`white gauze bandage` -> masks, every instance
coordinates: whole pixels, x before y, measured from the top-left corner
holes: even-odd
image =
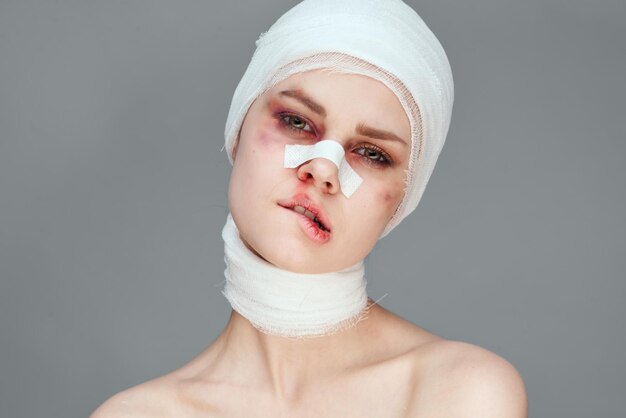
[[[238,229],[230,213],[221,235],[224,241],[226,269],[224,273],[226,280],[223,292],[234,310],[250,321],[254,327],[267,334],[297,338],[326,336],[351,327],[366,318],[369,309],[363,260],[341,271],[321,274],[302,274],[281,269],[260,258],[246,247],[240,238]]]
[[[364,75],[381,82],[395,94],[409,119],[411,131],[411,144],[406,173],[404,196],[380,237],[385,236],[417,207],[444,143],[450,124],[454,94],[452,72],[445,52],[439,41],[418,14],[402,0],[304,0],[282,15],[256,42],[257,47],[246,71],[234,92],[225,127],[225,146],[231,164],[233,152],[243,120],[252,103],[266,91],[293,74],[313,70],[334,71]]]
[[[345,152],[342,146],[336,141],[328,139],[320,141],[313,145],[286,145],[284,153],[284,168],[295,168],[306,162],[316,158],[323,158],[332,161],[336,166],[338,170],[338,177],[342,193],[348,198],[353,194],[362,182],[362,178],[354,171],[345,159]]]

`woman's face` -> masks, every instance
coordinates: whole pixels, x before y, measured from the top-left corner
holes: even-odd
[[[403,197],[410,145],[410,123],[397,97],[382,83],[366,76],[316,70],[293,75],[258,97],[251,106],[244,120],[234,155],[234,163],[229,186],[229,206],[243,241],[248,248],[273,265],[291,271],[305,273],[320,273],[336,271],[346,268],[365,258],[372,249]],[[287,144],[312,145],[324,139],[332,139],[343,145],[346,160],[363,181],[349,199],[342,193],[338,177],[338,169],[329,159],[315,158],[295,168],[283,168],[284,149]],[[312,204],[311,212],[318,212],[325,225],[322,230],[306,217],[290,207],[304,200]]]

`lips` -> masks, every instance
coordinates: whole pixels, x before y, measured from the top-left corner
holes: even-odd
[[[297,205],[292,208],[295,212],[302,214],[313,221],[314,221],[318,228],[319,228],[323,231],[328,232],[328,229],[321,222],[317,216],[313,213],[302,206]]]
[[[293,210],[311,219],[322,231],[330,233],[331,231],[331,227],[329,222],[321,207],[317,206],[306,194],[298,194],[290,199],[282,200],[277,204],[285,208]]]

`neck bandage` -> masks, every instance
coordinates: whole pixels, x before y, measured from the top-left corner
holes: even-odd
[[[256,42],[256,49],[248,67],[234,92],[225,127],[225,146],[230,162],[245,115],[256,98],[281,81],[296,73],[320,69],[365,75],[383,83],[396,95],[407,115],[411,128],[411,146],[406,173],[404,197],[380,237],[385,236],[417,207],[444,143],[450,123],[454,94],[452,74],[446,54],[439,41],[417,13],[400,0],[304,0],[282,15]]]
[[[222,292],[234,310],[250,321],[254,327],[265,333],[287,337],[325,336],[340,331],[354,325],[365,318],[368,309],[367,302],[366,283],[362,261],[344,270],[322,274],[301,274],[277,268],[251,252],[242,241],[230,212],[222,232],[224,243],[226,268],[224,272],[226,279],[225,286]]]
[[[295,168],[306,162],[316,158],[324,158],[333,162],[338,169],[338,177],[343,194],[348,198],[353,194],[362,182],[362,178],[351,168],[345,158],[345,152],[342,146],[337,141],[331,140],[322,140],[313,145],[286,145],[284,155],[284,168]]]

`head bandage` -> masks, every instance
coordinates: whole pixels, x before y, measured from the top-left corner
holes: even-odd
[[[281,16],[256,42],[257,48],[247,69],[234,93],[225,128],[225,145],[231,164],[233,150],[245,115],[256,98],[281,81],[298,72],[321,69],[366,75],[385,84],[397,96],[411,124],[411,148],[406,175],[405,192],[402,201],[380,237],[385,236],[418,205],[444,143],[449,128],[454,96],[452,74],[446,54],[438,40],[415,11],[400,0],[304,0]]]
[[[338,177],[342,193],[348,198],[353,194],[362,182],[361,178],[350,166],[345,158],[345,152],[342,146],[337,141],[331,140],[322,140],[313,145],[286,145],[284,156],[284,168],[295,168],[306,162],[316,158],[324,158],[333,162],[338,169]]]

